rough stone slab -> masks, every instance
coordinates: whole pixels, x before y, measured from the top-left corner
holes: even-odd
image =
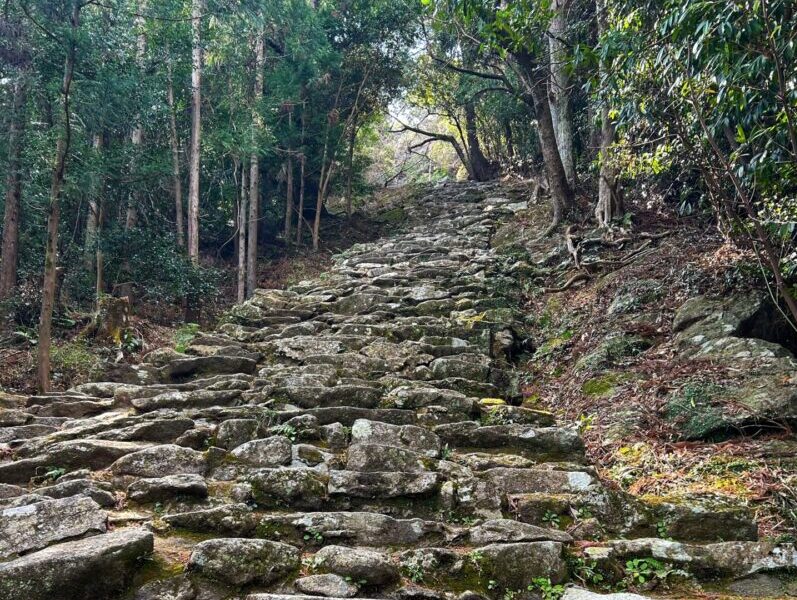
[[[56,443],[51,446],[41,455],[30,458],[26,458],[0,465],[0,483],[25,484],[32,477],[36,475],[37,468],[51,465],[55,465],[68,471],[84,468],[95,470],[106,468],[119,458],[125,455],[145,448],[151,445],[144,443],[86,439],[88,440],[72,440]]]
[[[598,594],[582,588],[575,587],[567,589],[561,600],[649,600],[650,597],[631,593]]]
[[[299,567],[299,551],[294,547],[283,543],[257,539],[233,538],[220,538],[201,542],[195,546],[191,554],[188,565],[188,570],[198,572],[207,577],[235,586],[241,586],[252,582],[269,583],[284,577]]]
[[[301,541],[307,532],[312,532],[322,535],[325,541],[333,541],[351,545],[370,546],[408,546],[417,544],[421,545],[440,542],[449,535],[449,529],[442,523],[417,519],[396,519],[382,514],[365,512],[313,512],[270,516],[262,519],[259,529],[266,538],[271,531],[276,536],[287,536]]]
[[[68,498],[44,501],[3,510],[0,514],[0,559],[14,555],[40,549],[59,541],[95,533],[103,533],[106,529],[107,514],[90,497],[74,496]]]
[[[260,593],[256,594],[249,594],[244,600],[318,600],[320,596],[301,595],[279,594]],[[327,600],[348,600],[348,598],[340,597],[342,598],[326,596]],[[365,598],[360,599],[361,600],[369,600]]]
[[[431,472],[413,473],[391,472],[369,472],[347,471],[330,471],[328,491],[330,495],[344,495],[352,497],[381,499],[417,496],[432,494],[438,490],[444,478],[439,473]]]
[[[185,447],[170,444],[152,447],[132,453],[121,458],[114,463],[111,468],[116,475],[133,475],[143,477],[161,477],[180,474],[203,474],[207,468],[206,456],[202,453]]]
[[[166,476],[162,478],[140,479],[132,483],[127,490],[128,499],[138,502],[153,502],[165,500],[178,496],[190,496],[204,498],[209,494],[206,482],[201,476],[192,474]]]
[[[4,600],[107,600],[125,589],[140,561],[152,552],[154,541],[152,533],[139,529],[127,529],[71,542],[62,543],[8,562],[0,563],[0,597]]]

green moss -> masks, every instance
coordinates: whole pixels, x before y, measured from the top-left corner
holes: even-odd
[[[383,223],[396,225],[402,223],[407,220],[407,212],[401,207],[396,207],[379,215],[378,220]]]
[[[621,382],[621,378],[616,373],[610,373],[589,379],[582,384],[581,390],[585,395],[593,397],[604,397],[613,395],[617,385]]]

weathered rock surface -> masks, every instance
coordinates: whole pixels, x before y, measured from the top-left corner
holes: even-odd
[[[297,569],[299,565],[299,554],[297,549],[287,544],[263,540],[227,538],[202,541],[194,547],[187,567],[209,578],[236,586],[241,586],[252,582],[269,583],[279,579]]]
[[[0,512],[0,559],[16,554],[20,554],[43,548],[55,542],[87,535],[105,532],[107,516],[97,503],[88,497],[74,496],[57,500],[47,500],[13,508],[8,508]]]
[[[0,563],[0,598],[7,600],[83,600],[106,600],[125,589],[139,564],[153,550],[153,534],[139,529],[123,530],[56,545],[8,562]]]

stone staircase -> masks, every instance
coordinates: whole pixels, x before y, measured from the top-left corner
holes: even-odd
[[[406,198],[407,223],[401,232],[375,243],[357,245],[339,257],[328,274],[285,290],[260,290],[213,333],[199,335],[184,354],[156,350],[143,365],[109,370],[106,382],[85,384],[67,392],[26,398],[4,397],[0,411],[0,442],[8,451],[0,469],[0,600],[135,598],[139,600],[301,600],[357,597],[420,600],[559,597],[555,586],[569,581],[595,583],[587,574],[600,571],[603,585],[615,585],[628,576],[628,561],[651,558],[697,581],[713,582],[797,566],[795,547],[758,541],[755,523],[743,508],[710,503],[640,502],[603,483],[585,459],[583,444],[574,425],[557,423],[552,414],[523,406],[512,360],[525,346],[516,333],[523,318],[517,309],[519,279],[535,265],[497,251],[491,243],[496,228],[526,208],[520,191],[494,184],[449,184]],[[570,589],[565,598],[591,598],[589,591]]]

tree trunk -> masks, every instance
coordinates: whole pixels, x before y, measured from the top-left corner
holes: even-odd
[[[465,116],[465,127],[468,159],[471,165],[472,177],[477,181],[488,181],[491,177],[491,170],[489,162],[482,151],[480,142],[478,136],[476,114],[475,106],[473,102],[466,102],[464,106]]]
[[[514,138],[510,120],[506,120],[503,124],[506,144],[506,149],[508,158],[513,159],[515,156]]]
[[[284,230],[284,239],[289,247],[292,240],[292,225],[294,206],[294,185],[293,162],[293,157],[289,154],[287,159],[286,170],[286,204]]]
[[[296,240],[297,245],[302,245],[303,241],[302,236],[304,221],[305,177],[305,169],[306,161],[303,153],[300,158],[300,183],[298,205],[298,210]]]
[[[622,199],[619,193],[617,182],[617,170],[611,163],[609,151],[615,137],[615,125],[610,116],[610,109],[607,99],[602,99],[601,111],[600,150],[599,149],[600,166],[598,199],[595,211],[595,217],[600,227],[608,227],[614,219],[622,217],[624,210]],[[607,20],[605,0],[596,0],[596,10],[599,33],[600,36],[607,31]],[[602,60],[598,68],[604,73],[607,66]]]
[[[547,66],[537,65],[534,60],[529,54],[517,51],[514,55],[521,69],[521,74],[524,85],[530,94],[537,121],[539,138],[541,148],[552,201],[553,215],[552,223],[550,227],[551,231],[559,224],[566,214],[572,211],[575,203],[572,189],[568,182],[557,146],[555,131],[553,125],[547,93],[550,72]]]
[[[575,165],[573,145],[573,123],[572,106],[570,97],[571,87],[567,61],[567,14],[570,4],[570,0],[554,0],[553,7],[554,13],[549,28],[549,52],[551,67],[551,112],[560,156],[569,186],[575,186],[576,180]]]
[[[100,197],[102,193],[102,176],[98,173],[94,173],[88,200],[88,211],[85,230],[84,257],[84,266],[88,272],[94,268],[95,253],[97,245],[98,219]],[[97,133],[93,135],[92,143],[92,147],[94,154],[95,164],[99,164],[101,156],[103,143],[103,133]]]
[[[237,253],[237,259],[238,263],[237,272],[237,300],[239,304],[244,302],[246,298],[246,275],[247,271],[246,248],[246,235],[248,211],[248,204],[247,200],[248,194],[248,166],[244,160],[241,167],[241,181],[238,210]]]
[[[134,22],[137,29],[137,45],[136,60],[139,73],[143,73],[146,50],[146,44],[145,21],[142,15],[146,9],[146,1],[140,1],[136,3],[137,15]],[[141,181],[137,176],[133,188],[133,192],[129,199],[126,213],[125,226],[127,230],[134,228],[138,221],[138,210],[141,203]],[[141,122],[141,115],[139,111],[135,118],[135,125],[131,137],[133,148],[133,162],[131,171],[135,174],[140,164],[143,144],[143,126]]]
[[[200,174],[201,129],[201,80],[203,64],[203,53],[201,39],[201,33],[202,17],[205,6],[204,0],[192,0],[192,77],[192,107],[188,205],[187,241],[189,258],[196,265],[199,260],[199,216]]]
[[[104,205],[104,193],[98,198],[97,215],[97,240],[95,258],[96,277],[95,296],[98,302],[105,292],[104,269],[104,255],[101,244],[105,210]]]
[[[260,193],[260,181],[259,152],[253,152],[250,157],[250,178],[249,211],[247,250],[247,271],[246,292],[247,298],[252,296],[257,286],[257,271],[258,237]],[[259,31],[255,44],[255,78],[253,100],[254,104],[253,117],[253,136],[262,126],[262,119],[259,112],[259,105],[263,98],[265,53],[264,34]]]
[[[10,118],[8,140],[8,167],[4,213],[2,248],[0,272],[0,299],[6,298],[16,285],[19,255],[19,227],[21,192],[21,159],[22,139],[25,123],[24,107],[26,96],[25,82],[21,73],[14,82],[12,112]]]
[[[60,215],[60,199],[65,179],[67,158],[71,140],[70,101],[70,92],[74,73],[76,52],[76,33],[79,26],[79,15],[82,4],[74,2],[70,18],[70,35],[67,45],[61,94],[62,98],[63,122],[57,142],[51,184],[47,223],[47,237],[42,292],[42,301],[39,325],[37,352],[37,387],[42,394],[51,390],[50,374],[50,360],[52,321],[56,290],[58,247],[58,231]]]
[[[600,227],[608,227],[612,221],[623,216],[624,210],[623,202],[617,184],[617,170],[612,165],[609,150],[614,140],[615,126],[610,117],[610,111],[608,106],[604,105],[601,110],[601,116],[602,120],[600,142],[600,167],[598,200],[595,212],[596,219]]]
[[[177,244],[180,248],[184,247],[185,239],[182,197],[182,183],[181,179],[179,151],[180,146],[177,129],[174,96],[173,77],[171,60],[167,61],[167,102],[169,107],[170,125],[170,142],[172,158],[172,171],[173,189],[175,205],[175,228]]]
[[[349,133],[347,163],[346,205],[347,218],[351,218],[353,213],[352,182],[353,176],[353,159],[357,133],[357,129],[358,115],[355,115],[352,120],[351,127]]]

